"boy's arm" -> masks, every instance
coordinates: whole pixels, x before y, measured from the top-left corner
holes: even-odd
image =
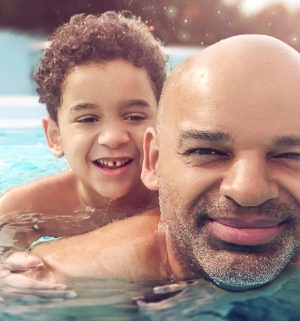
[[[47,268],[46,274],[33,275],[38,278],[47,279],[47,278],[54,279],[60,282],[66,278],[113,278],[133,280],[142,279],[160,279],[161,274],[159,263],[159,251],[156,236],[160,216],[158,210],[152,210],[152,211],[115,222],[88,233],[63,239],[48,243],[39,245],[32,249],[32,253],[40,256],[43,260]]]
[[[33,222],[30,226],[30,218],[37,214],[33,213],[40,213],[35,209],[31,209],[32,197],[31,189],[27,190],[22,186],[18,186],[7,191],[0,197],[0,248],[19,250],[23,250],[30,246],[31,242],[38,238],[38,233],[33,227]]]
[[[11,255],[3,262],[0,265],[0,302],[8,298],[19,299],[25,299],[26,301],[27,296],[34,297],[38,300],[45,300],[69,298],[76,296],[74,291],[66,289],[66,285],[55,283],[35,280],[24,275],[22,275],[25,271],[41,269],[43,263],[39,258],[26,252],[16,252]]]

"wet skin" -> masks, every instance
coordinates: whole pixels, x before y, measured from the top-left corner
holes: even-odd
[[[147,73],[142,69],[135,67],[123,60],[114,60],[106,63],[77,66],[67,77],[63,87],[63,96],[62,103],[58,111],[58,126],[51,120],[47,131],[52,150],[57,155],[64,154],[77,178],[79,192],[82,199],[88,204],[98,204],[100,195],[112,200],[128,196],[129,192],[137,195],[147,194],[146,189],[140,179],[141,166],[143,157],[142,148],[143,135],[146,128],[154,123],[156,117],[157,105],[153,90]]]
[[[147,170],[151,172],[148,187],[159,190],[162,218],[168,229],[167,237],[176,262],[177,275],[205,275],[220,285],[230,288],[246,288],[266,283],[273,279],[300,250],[300,188],[300,128],[299,107],[300,55],[291,48],[271,39],[249,36],[249,38],[234,38],[214,45],[175,71],[168,81],[161,100],[159,135],[150,129],[146,135],[146,153],[150,154]],[[227,49],[230,54],[221,58]]]

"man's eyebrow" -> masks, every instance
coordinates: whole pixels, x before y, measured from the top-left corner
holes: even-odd
[[[281,136],[275,139],[274,141],[274,145],[279,147],[290,146],[300,146],[300,136],[294,135],[288,135],[284,136]]]
[[[184,145],[187,141],[191,141],[214,143],[222,144],[226,143],[233,142],[233,141],[232,137],[228,134],[221,131],[203,131],[188,129],[190,130],[184,130],[179,136],[178,144],[179,146]]]

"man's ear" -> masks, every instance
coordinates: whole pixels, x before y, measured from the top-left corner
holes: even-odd
[[[143,182],[145,186],[151,190],[158,190],[157,167],[159,153],[157,135],[155,129],[151,127],[146,129],[144,136],[144,142],[143,147],[144,157],[141,176]]]
[[[49,117],[45,117],[42,119],[42,123],[47,143],[48,146],[52,154],[57,157],[62,157],[64,154],[61,143],[60,131],[58,126],[57,123],[48,116]]]

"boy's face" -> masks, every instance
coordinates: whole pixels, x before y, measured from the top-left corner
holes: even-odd
[[[99,194],[110,199],[115,199],[123,197],[130,193],[141,195],[146,189],[142,183],[140,177],[143,157],[142,146],[144,131],[149,126],[153,126],[156,118],[157,102],[148,76],[145,70],[135,67],[125,60],[120,59],[102,63],[94,63],[75,67],[67,77],[64,83],[62,91],[62,103],[58,110],[58,126],[51,123],[52,131],[48,130],[48,140],[53,140],[56,150],[56,156],[60,152],[65,155],[72,169],[79,180],[81,193],[84,198],[93,204],[93,200],[99,200]]]

